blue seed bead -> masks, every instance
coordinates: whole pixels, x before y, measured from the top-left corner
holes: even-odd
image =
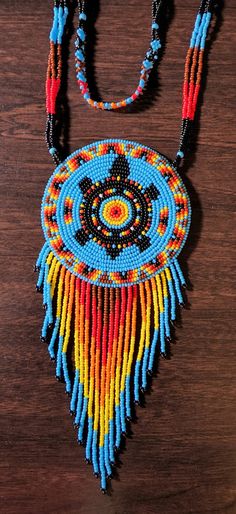
[[[79,16],[79,20],[83,20],[86,21],[87,17],[85,13],[80,13]]]
[[[154,29],[158,30],[159,29],[159,25],[155,22],[153,23],[152,24],[152,29]]]
[[[56,43],[57,39],[58,31],[58,8],[56,7],[54,7],[54,16],[53,25],[50,34],[50,40],[55,43]]]
[[[79,49],[75,52],[75,56],[81,61],[84,61],[85,58],[83,52]]]
[[[49,153],[52,155],[56,153],[56,151],[57,151],[55,147],[53,147],[49,149]]]
[[[80,72],[77,74],[77,78],[83,81],[86,81],[86,78],[83,72]]]
[[[144,60],[143,62],[143,66],[147,69],[151,69],[153,67],[153,63],[152,62],[148,60]]]
[[[151,42],[151,46],[153,50],[153,51],[157,51],[161,46],[161,44],[159,40],[154,40]]]
[[[78,36],[79,36],[82,41],[85,41],[85,33],[83,29],[79,28],[77,31]]]

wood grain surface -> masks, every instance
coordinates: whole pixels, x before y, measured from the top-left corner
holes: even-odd
[[[0,31],[0,88],[1,238],[0,254],[1,266],[0,324],[1,410],[0,432],[1,446],[1,514],[209,514],[236,514],[235,491],[236,460],[235,455],[235,300],[235,178],[235,80],[236,58],[235,43],[236,1],[228,0],[218,10],[218,19],[209,44],[207,71],[192,148],[182,172],[191,197],[193,218],[190,235],[180,260],[194,288],[187,294],[191,309],[182,311],[182,327],[176,330],[177,344],[172,346],[172,359],[160,362],[158,372],[146,397],[145,408],[137,408],[137,422],[132,427],[133,433],[120,457],[119,477],[112,481],[110,494],[103,496],[99,490],[99,482],[93,477],[91,468],[84,463],[84,449],[78,447],[63,386],[55,381],[54,364],[50,362],[46,346],[39,341],[43,313],[40,295],[35,294],[34,262],[43,241],[40,225],[40,204],[45,185],[53,169],[44,141],[44,82],[48,49],[48,35],[51,23],[51,0],[1,0]],[[74,35],[71,31],[66,103],[60,115],[66,120],[64,135],[66,153],[95,140],[111,137],[138,140],[173,159],[178,145],[184,60],[199,0],[167,2],[168,17],[162,29],[164,46],[157,77],[153,77],[143,100],[123,113],[93,111],[81,98],[75,78],[73,65]],[[118,99],[130,93],[137,83],[140,65],[149,42],[151,0],[92,0],[90,4],[91,23],[95,21],[96,33],[90,30],[91,80],[93,89],[105,99]]]

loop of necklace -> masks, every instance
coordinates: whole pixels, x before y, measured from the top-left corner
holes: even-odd
[[[113,110],[125,107],[135,101],[142,93],[147,83],[155,62],[158,58],[158,52],[161,46],[158,30],[160,25],[157,22],[162,0],[152,0],[152,22],[151,29],[152,37],[149,48],[141,65],[140,77],[138,85],[134,92],[126,98],[119,101],[105,102],[101,101],[99,102],[92,99],[86,75],[86,64],[85,60],[86,52],[86,25],[87,19],[85,2],[79,2],[79,20],[77,32],[77,36],[75,44],[76,48],[75,54],[76,62],[76,75],[81,92],[85,100],[93,107],[104,110]]]

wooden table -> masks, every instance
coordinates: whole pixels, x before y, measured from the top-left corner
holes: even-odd
[[[113,481],[111,494],[104,496],[99,492],[99,484],[83,461],[84,450],[77,446],[76,437],[68,411],[69,404],[62,385],[55,382],[54,366],[49,360],[46,347],[39,340],[43,314],[40,295],[35,294],[34,262],[43,241],[40,225],[40,203],[45,184],[53,169],[44,141],[44,84],[48,47],[48,34],[51,23],[51,1],[39,0],[1,0],[0,32],[1,164],[1,360],[2,409],[0,435],[2,447],[1,460],[1,513],[6,514],[65,514],[190,514],[235,514],[235,372],[234,368],[235,344],[234,278],[235,274],[235,109],[235,34],[236,6],[234,0],[227,0],[219,13],[216,29],[209,44],[208,74],[205,80],[192,153],[186,161],[183,175],[191,197],[193,212],[191,232],[181,262],[194,288],[187,296],[192,307],[182,313],[182,328],[176,330],[177,344],[173,347],[171,360],[161,360],[158,375],[152,380],[152,390],[146,397],[146,408],[137,408],[138,422],[133,425],[133,435],[120,457],[119,478]],[[178,145],[184,61],[198,2],[168,1],[169,15],[163,34],[164,49],[157,76],[153,78],[142,102],[125,113],[95,112],[82,100],[75,80],[73,65],[73,36],[70,42],[65,136],[67,153],[94,140],[112,137],[137,140],[173,158]],[[96,43],[94,57],[95,82],[91,78],[93,91],[98,89],[104,99],[122,98],[136,86],[140,63],[148,46],[150,34],[150,1],[124,0],[91,2],[91,20],[96,19]],[[94,33],[90,47],[93,54]]]

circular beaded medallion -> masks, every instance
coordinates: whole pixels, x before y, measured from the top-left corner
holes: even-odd
[[[107,140],[91,144],[76,151],[58,166],[48,182],[42,202],[42,224],[47,241],[58,260],[75,275],[94,284],[114,287],[133,284],[147,280],[162,270],[181,251],[188,233],[190,221],[190,203],[184,184],[172,164],[162,155],[140,144],[123,140]]]

